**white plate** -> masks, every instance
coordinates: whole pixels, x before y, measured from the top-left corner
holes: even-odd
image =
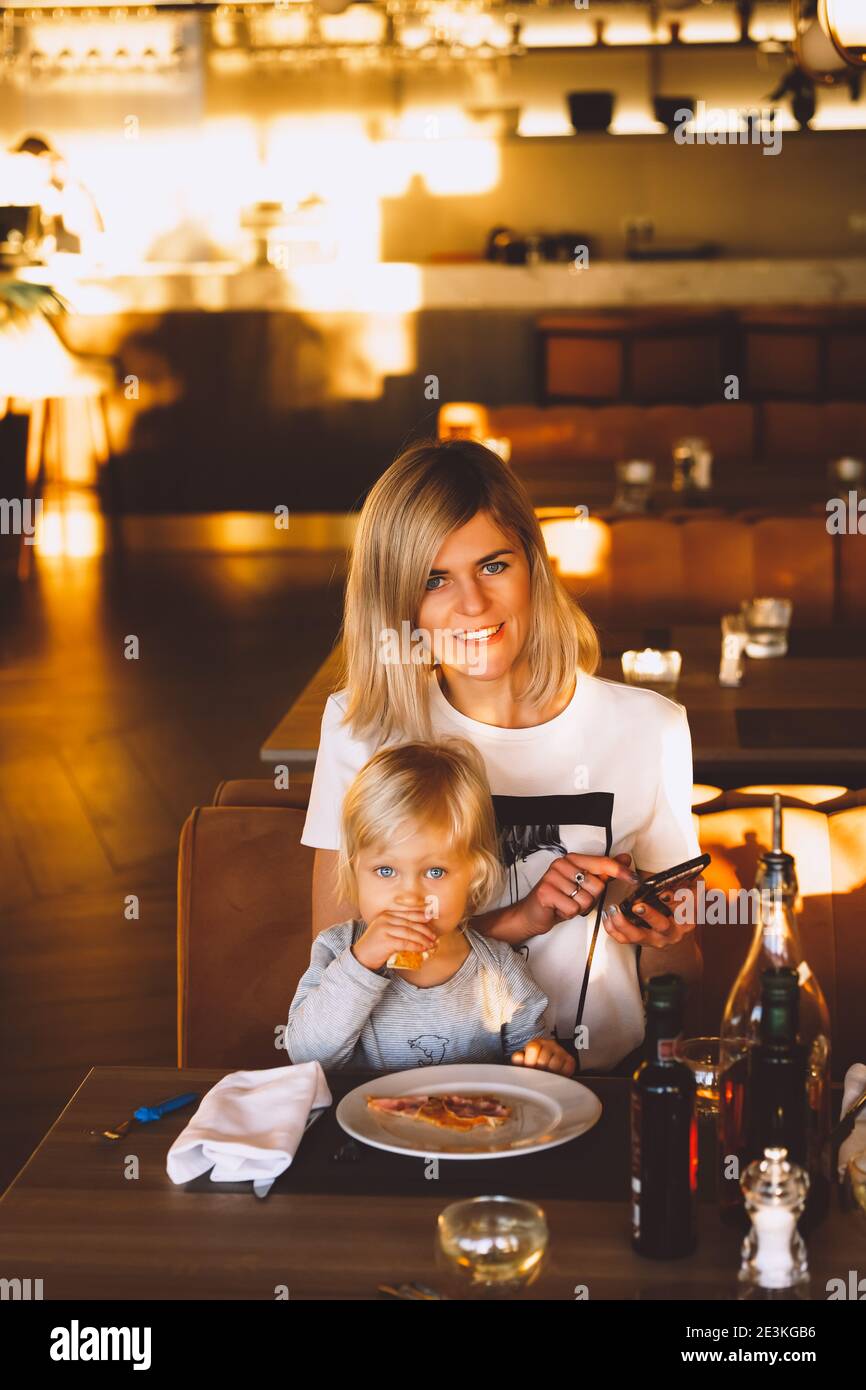
[[[517,1156],[561,1145],[589,1130],[601,1116],[602,1104],[596,1095],[581,1083],[546,1071],[509,1065],[458,1064],[411,1069],[377,1078],[347,1094],[337,1106],[336,1120],[351,1137],[371,1146],[411,1156],[445,1155],[456,1160]],[[502,1126],[457,1133],[402,1116],[372,1111],[365,1102],[368,1096],[387,1097],[448,1093],[466,1095],[490,1093],[512,1107],[512,1115]]]

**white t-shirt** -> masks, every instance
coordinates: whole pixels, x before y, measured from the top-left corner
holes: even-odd
[[[434,676],[429,684],[434,735],[458,734],[468,739],[482,754],[493,796],[507,881],[501,898],[488,907],[504,906],[527,896],[555,857],[567,852],[609,856],[628,851],[638,869],[650,872],[665,869],[701,853],[692,817],[692,751],[685,708],[659,694],[578,672],[574,696],[555,718],[530,728],[500,728],[471,719],[450,706]],[[626,883],[614,880],[592,913],[562,922],[519,948],[548,1000],[547,1025],[561,1041],[576,1041],[581,1067],[612,1068],[644,1038],[644,1018],[635,946],[616,943],[599,925],[601,907],[619,901],[629,889]],[[341,720],[345,711],[345,691],[328,698],[322,720],[321,737],[302,843],[322,849],[340,849],[340,806],[352,779],[380,744],[354,738]]]

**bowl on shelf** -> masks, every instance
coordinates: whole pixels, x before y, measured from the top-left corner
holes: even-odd
[[[571,123],[576,133],[607,131],[612,121],[615,97],[612,91],[575,91],[566,94]]]
[[[685,96],[656,96],[653,100],[653,106],[655,119],[666,127],[669,132],[673,133],[682,122],[690,118],[681,116],[677,119],[678,113],[688,111],[693,118],[696,107],[695,97]]]

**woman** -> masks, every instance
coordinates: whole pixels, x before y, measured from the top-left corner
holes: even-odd
[[[527,956],[531,971],[550,1000],[548,1021],[556,1039],[573,1050],[581,1069],[626,1066],[645,1033],[640,981],[669,968],[694,979],[701,967],[692,927],[646,908],[646,930],[633,926],[613,907],[635,883],[631,862],[645,873],[664,869],[700,853],[691,817],[692,757],[684,708],[655,693],[596,678],[600,649],[594,628],[554,577],[531,502],[510,469],[478,442],[420,443],[406,450],[374,485],[361,512],[346,589],[341,689],[327,701],[303,842],[316,848],[313,887],[313,934],[352,915],[335,887],[341,799],[359,769],[380,745],[457,734],[471,740],[484,759],[493,797],[508,883],[497,905],[473,920],[474,929],[509,942]]]

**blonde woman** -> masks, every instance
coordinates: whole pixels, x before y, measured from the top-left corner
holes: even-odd
[[[480,935],[469,927],[470,916],[499,888],[502,872],[497,853],[497,833],[483,762],[471,745],[458,738],[435,744],[411,743],[379,750],[355,778],[343,803],[343,841],[338,870],[340,889],[354,909],[350,920],[329,927],[314,940],[310,967],[301,979],[289,1013],[285,1047],[292,1062],[316,1060],[328,1069],[349,1065],[383,1071],[453,1063],[516,1063],[571,1075],[575,1060],[549,1035],[545,1023],[546,1000],[523,960],[507,943]]]
[[[467,739],[483,757],[499,829],[505,885],[497,903],[473,920],[473,929],[519,948],[549,1001],[548,1022],[555,1037],[572,1052],[582,1070],[627,1066],[644,1033],[641,982],[666,969],[694,979],[701,969],[690,912],[669,918],[647,907],[644,929],[632,926],[615,908],[641,872],[659,871],[699,853],[691,816],[692,756],[684,708],[653,692],[598,678],[599,646],[593,626],[553,575],[532,505],[515,475],[497,456],[473,440],[417,444],[402,453],[371,489],[361,514],[346,587],[341,687],[326,702],[312,791],[302,841],[316,848],[313,891],[313,932],[350,916],[336,879],[342,798],[359,768],[382,745],[454,734]]]

